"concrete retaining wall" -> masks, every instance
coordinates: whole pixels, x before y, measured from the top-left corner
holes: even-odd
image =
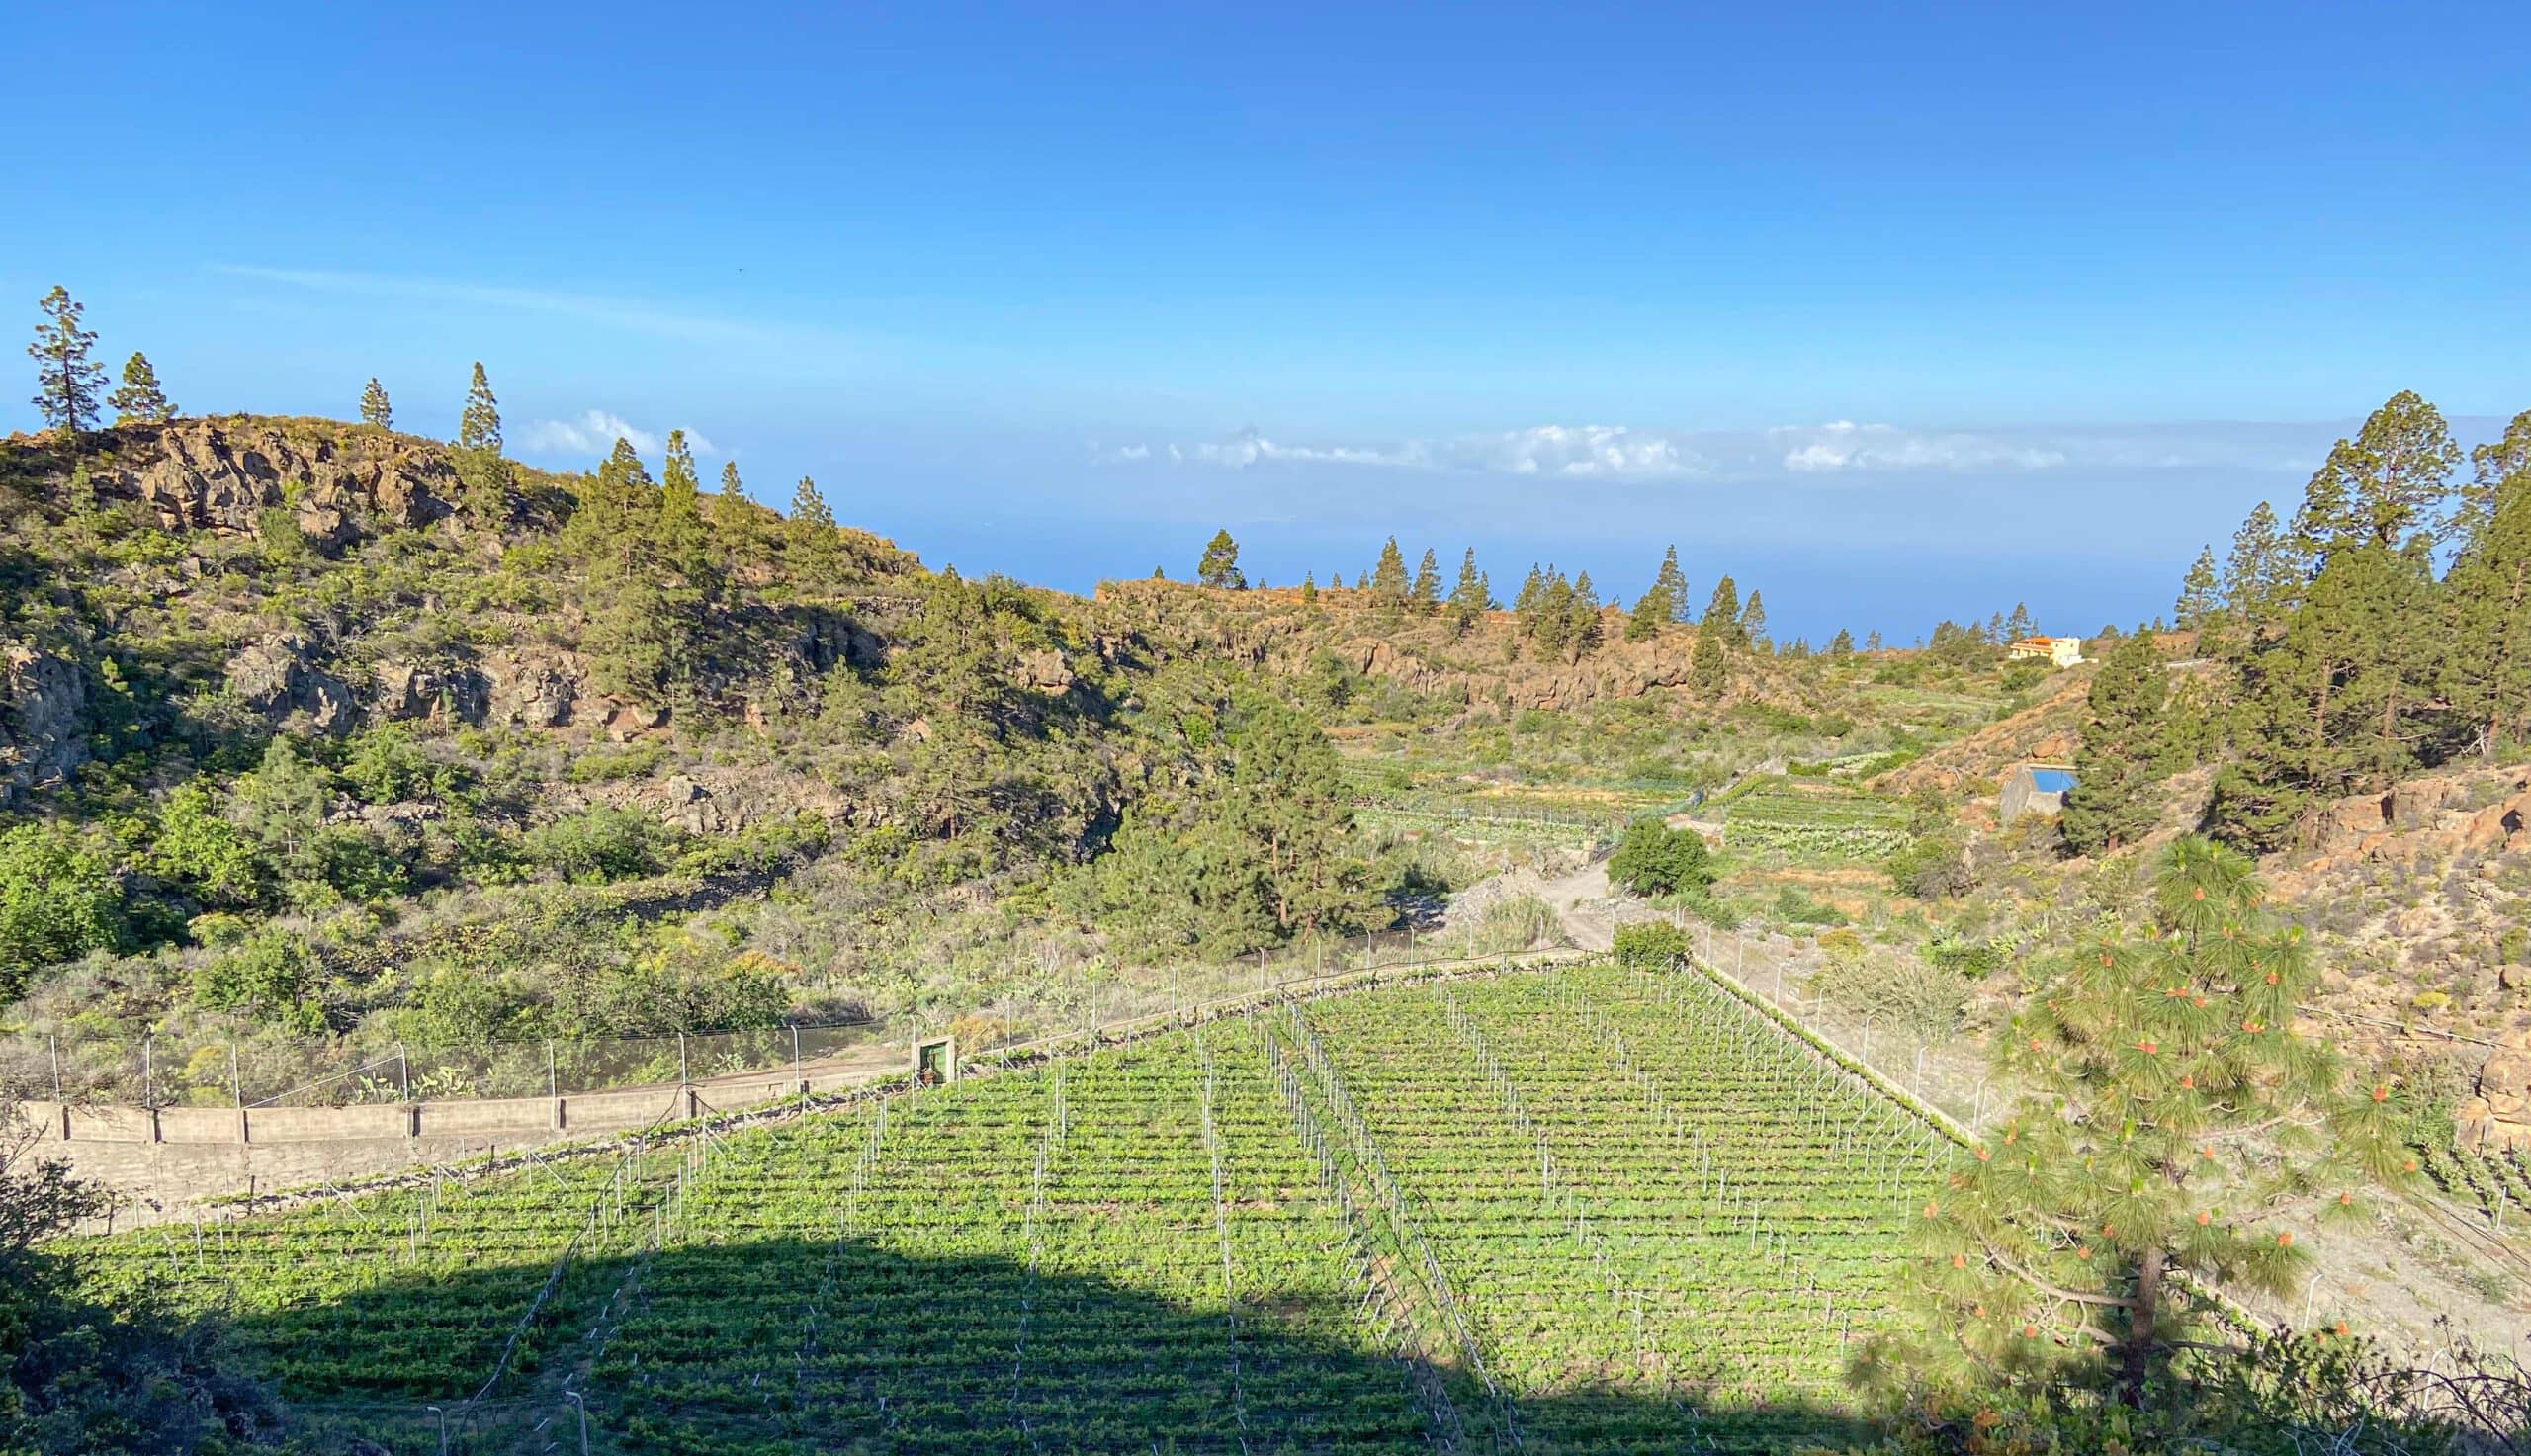
[[[432,1101],[326,1108],[92,1107],[38,1101],[23,1106],[40,1133],[39,1156],[66,1161],[77,1175],[113,1188],[131,1201],[116,1215],[117,1226],[151,1222],[216,1197],[324,1184],[636,1130],[664,1119],[674,1121],[857,1086],[903,1071],[903,1050],[879,1047],[848,1058],[684,1084],[655,1085],[520,1099]]]

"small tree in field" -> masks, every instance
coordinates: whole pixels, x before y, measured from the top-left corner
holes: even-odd
[[[2296,1037],[2290,1026],[2317,975],[2300,928],[2280,928],[2264,911],[2249,860],[2201,838],[2178,841],[2156,865],[2146,925],[2096,932],[2072,950],[2011,1026],[2001,1068],[2031,1090],[1926,1200],[1912,1225],[1921,1334],[1869,1346],[1861,1374],[1934,1399],[2001,1384],[2097,1383],[2130,1408],[2155,1403],[2176,1353],[2222,1335],[2188,1326],[2189,1289],[2206,1283],[2280,1293],[2296,1288],[2310,1256],[2291,1226],[2300,1215],[2365,1219],[2359,1189],[2414,1172],[2389,1086],[2347,1089],[2347,1073],[2328,1049]]]
[[[360,399],[359,412],[362,423],[384,429],[393,428],[393,409],[387,392],[377,377],[372,377],[367,383]]]

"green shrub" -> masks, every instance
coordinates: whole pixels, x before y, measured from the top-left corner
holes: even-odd
[[[1981,980],[2002,968],[2007,958],[2003,947],[1990,940],[1976,941],[1938,937],[1926,947],[1924,954],[1928,960],[1968,980]]]
[[[1834,906],[1818,900],[1797,887],[1788,885],[1781,889],[1776,900],[1775,911],[1777,918],[1791,924],[1831,926],[1846,924],[1847,917]]]
[[[1666,921],[1636,921],[1617,926],[1613,937],[1613,949],[1617,962],[1630,968],[1643,969],[1666,968],[1687,959],[1690,953],[1688,937],[1682,929]]]
[[[0,833],[0,1002],[16,998],[36,969],[77,958],[91,951],[123,949],[130,928],[111,859],[101,844],[64,826],[28,824]]]
[[[600,808],[547,823],[526,835],[520,849],[527,859],[576,883],[601,883],[655,874],[661,869],[673,832],[648,815],[629,809]]]
[[[1671,829],[1658,818],[1645,817],[1632,822],[1607,864],[1611,882],[1642,897],[1704,889],[1716,878],[1705,843],[1694,830]]]
[[[278,1025],[296,1034],[315,1034],[325,1029],[322,1008],[316,997],[321,970],[303,937],[273,929],[252,936],[196,969],[191,978],[192,999],[206,1008],[246,1014],[261,1022]]]

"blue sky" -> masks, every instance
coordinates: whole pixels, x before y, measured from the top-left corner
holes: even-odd
[[[2023,600],[2059,629],[2162,611],[2185,559],[2264,495],[2291,496],[2332,438],[2397,388],[2420,389],[2471,435],[2531,404],[2531,199],[2523,7],[2188,6],[772,7],[47,6],[11,18],[19,64],[0,106],[14,219],[0,237],[0,300],[69,285],[114,358],[145,348],[184,407],[344,414],[377,373],[409,429],[450,431],[471,359],[490,369],[516,454],[553,466],[589,461],[616,431],[696,430],[776,504],[810,471],[841,513],[940,560],[1079,589],[1105,575],[1185,570],[1213,525],[1230,524],[1267,580],[1365,566],[1382,536],[1479,553],[1501,580],[1546,558],[1632,592],[1675,539],[1700,591],[1722,569],[1763,588],[1782,634],[1876,625],[1896,636]],[[33,423],[10,390],[0,428]]]

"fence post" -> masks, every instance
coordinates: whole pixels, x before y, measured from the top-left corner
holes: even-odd
[[[809,1091],[804,1072],[800,1037],[800,1028],[795,1022],[790,1027],[794,1066],[795,1081],[800,1096],[805,1100]]]
[[[686,1037],[684,1031],[676,1032],[679,1058],[679,1081],[681,1086],[689,1082]]]
[[[232,1095],[237,1111],[237,1127],[238,1141],[242,1144],[249,1141],[246,1113],[242,1095],[242,1082],[236,1046],[232,1041],[228,1048],[232,1087]]]
[[[57,1034],[47,1034],[53,1098],[57,1105],[64,1102],[62,1087],[57,1038]]]

